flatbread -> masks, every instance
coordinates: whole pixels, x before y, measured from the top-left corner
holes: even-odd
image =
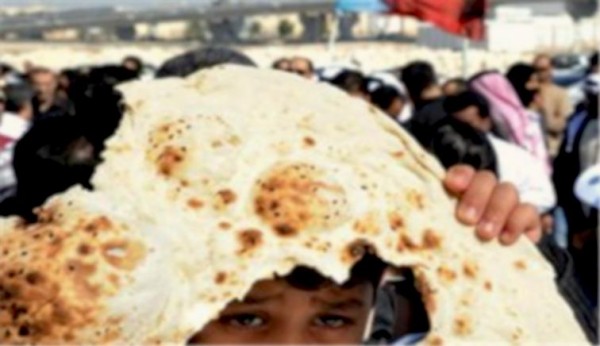
[[[85,299],[75,287],[81,276],[69,276],[62,262],[44,261],[47,280],[62,289],[56,294],[69,306],[86,308],[72,309],[73,321],[90,317],[90,323],[80,325],[43,318],[49,328],[31,329],[28,335],[3,340],[4,330],[9,329],[12,336],[17,325],[0,309],[0,342],[147,343],[183,343],[219,313],[233,299],[242,298],[256,281],[288,273],[297,265],[309,266],[342,284],[348,277],[350,268],[368,248],[393,265],[413,268],[431,321],[431,332],[424,343],[437,345],[464,342],[546,343],[551,342],[582,343],[586,340],[574,316],[557,291],[552,268],[526,238],[511,247],[477,241],[472,228],[460,225],[454,218],[455,202],[442,187],[443,170],[400,127],[374,108],[333,88],[280,72],[230,66],[207,70],[183,79],[131,83],[122,87],[127,105],[126,114],[115,136],[108,141],[104,159],[93,180],[95,192],[85,192],[77,188],[51,200],[44,210],[54,210],[63,216],[54,219],[69,245],[59,248],[60,259],[78,258],[75,250],[85,238],[85,224],[101,214],[114,226],[104,230],[95,247],[120,238],[139,245],[127,268],[116,268],[99,255],[89,260],[99,268],[91,282],[101,289]],[[23,234],[47,224],[33,225],[24,233],[13,220],[7,220],[0,235],[0,243],[11,251],[38,245]],[[39,260],[0,257],[0,268],[18,264],[26,270],[40,270]],[[37,313],[29,309],[21,315],[35,320]],[[40,305],[38,299],[21,303],[27,307]],[[110,286],[110,274],[116,276],[119,285]],[[107,334],[94,334],[109,324]],[[4,288],[7,279],[4,271],[0,279]]]

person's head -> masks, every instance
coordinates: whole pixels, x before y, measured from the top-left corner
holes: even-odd
[[[139,57],[135,56],[128,56],[124,58],[122,62],[122,66],[127,69],[134,72],[136,76],[140,76],[143,70],[143,63],[141,59]]]
[[[168,60],[159,68],[156,74],[156,78],[177,77],[185,77],[203,69],[212,67],[223,64],[233,64],[256,67],[256,64],[248,57],[242,53],[229,48],[219,47],[206,47],[179,55]]]
[[[350,280],[345,285],[339,285],[325,278],[315,271],[305,267],[298,267],[289,275],[283,278],[261,281],[255,284],[243,300],[230,303],[221,313],[219,317],[210,323],[190,340],[190,343],[217,344],[361,344],[368,323],[370,310],[373,306],[377,288],[386,265],[373,255],[367,255],[353,267]]]
[[[595,73],[600,73],[599,66],[599,52],[596,52],[592,54],[589,59],[589,66],[588,73],[592,74]]]
[[[14,151],[13,163],[17,184],[16,204],[11,212],[30,220],[35,220],[35,216],[32,211],[43,203],[48,197],[64,191],[70,187],[79,184],[90,188],[89,182],[95,166],[98,162],[98,154],[85,135],[84,126],[80,118],[74,117],[58,117],[45,119],[35,122],[29,131],[18,141]]]
[[[538,76],[541,83],[552,83],[552,71],[553,73],[552,58],[547,54],[538,54],[534,59],[533,66]]]
[[[48,102],[52,102],[55,98],[58,87],[58,75],[49,69],[43,68],[33,68],[29,73],[30,81],[33,87],[36,94],[37,99],[43,103]]]
[[[389,86],[384,85],[375,89],[370,95],[371,102],[394,119],[401,113],[406,101],[405,99],[396,88]]]
[[[535,69],[530,65],[522,63],[517,63],[510,68],[506,76],[509,81],[517,93],[522,104],[525,108],[531,107],[540,89],[540,81]]]
[[[462,122],[452,118],[446,118],[436,124],[430,141],[426,147],[428,151],[438,158],[438,159],[445,168],[449,168],[458,164],[465,164],[471,166],[477,170],[488,170],[493,172],[497,172],[497,162],[494,150],[490,142],[484,134],[468,124]]]
[[[6,111],[17,114],[22,118],[26,120],[32,120],[34,113],[32,101],[34,96],[34,92],[31,87],[26,84],[12,84],[6,86],[5,90],[6,98]]]
[[[368,101],[370,100],[370,96],[368,90],[368,81],[361,72],[347,70],[340,73],[329,82],[334,85],[347,92],[350,96],[364,99]]]
[[[481,95],[473,91],[465,91],[456,95],[446,97],[444,101],[444,111],[455,119],[464,123],[465,123],[478,130],[486,133],[492,130],[493,126],[493,122],[491,118],[489,106],[487,100]]]
[[[468,89],[467,81],[462,78],[455,78],[447,81],[446,81],[442,87],[443,95],[448,96],[455,95]]]
[[[289,71],[297,74],[303,77],[310,79],[314,77],[314,66],[311,60],[307,58],[303,57],[293,57],[290,61],[290,67]]]
[[[416,108],[418,108],[425,103],[430,100],[440,97],[442,93],[437,81],[436,73],[433,67],[430,63],[422,61],[416,61],[407,65],[402,69],[401,76],[402,81],[406,87],[409,95]]]
[[[291,68],[291,63],[290,59],[286,58],[280,58],[273,62],[272,67],[273,69],[278,70],[285,71],[289,72]]]

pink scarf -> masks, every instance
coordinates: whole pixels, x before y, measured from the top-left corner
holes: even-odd
[[[482,95],[488,100],[490,107],[490,114],[493,120],[505,134],[509,136],[508,140],[522,147],[528,151],[543,162],[550,173],[550,168],[548,152],[544,142],[544,138],[539,119],[539,115],[526,109],[522,104],[516,92],[508,80],[501,74],[497,72],[490,72],[481,75],[472,80],[470,84],[471,88]]]

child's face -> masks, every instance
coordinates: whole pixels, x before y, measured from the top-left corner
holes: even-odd
[[[311,291],[291,287],[285,280],[278,279],[258,282],[242,302],[233,302],[222,311],[220,317],[206,326],[203,330],[191,339],[190,343],[221,344],[281,344],[285,343],[298,344],[328,343],[333,344],[361,344],[374,296],[373,285],[365,281],[348,289],[332,283]]]

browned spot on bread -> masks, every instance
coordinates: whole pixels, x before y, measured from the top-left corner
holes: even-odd
[[[30,285],[34,286],[40,284],[44,282],[44,276],[38,272],[33,271],[25,275],[25,281]]]
[[[517,342],[521,339],[523,335],[523,330],[520,328],[518,327],[512,332],[511,337],[512,341]]]
[[[397,245],[397,250],[400,252],[407,250],[410,251],[414,251],[419,249],[418,245],[407,235],[405,234],[401,234]]]
[[[215,278],[215,283],[220,285],[226,282],[227,277],[226,273],[222,272],[218,272]]]
[[[231,224],[227,222],[220,222],[219,224],[219,228],[224,229],[222,230],[227,230],[231,228]]]
[[[110,241],[102,245],[102,255],[107,262],[116,268],[128,270],[133,270],[146,255],[146,249],[144,245],[133,241],[121,240],[116,240],[114,241]]]
[[[441,337],[437,336],[435,336],[428,338],[426,341],[428,346],[443,346],[443,340]]]
[[[365,240],[360,239],[352,242],[346,247],[342,256],[342,260],[346,263],[354,263],[362,258],[367,253],[371,254],[375,254],[375,250],[371,244]]]
[[[525,270],[527,267],[526,263],[522,260],[517,260],[514,264],[515,267],[520,270]]]
[[[406,196],[408,204],[417,208],[418,209],[422,210],[425,208],[424,197],[421,193],[415,190],[411,190],[407,192],[407,196]]]
[[[174,171],[181,163],[184,159],[184,153],[179,149],[175,147],[171,146],[166,146],[160,155],[158,156],[157,161],[158,169],[159,173],[166,176],[170,176]]]
[[[77,250],[77,251],[80,255],[85,256],[92,254],[94,249],[93,248],[93,247],[87,244],[83,243],[84,244],[80,244]]]
[[[395,231],[398,231],[404,228],[405,225],[403,217],[398,213],[396,212],[391,212],[388,217],[390,228]]]
[[[399,151],[392,153],[392,156],[398,159],[402,159],[404,157],[405,153],[402,151]]]
[[[447,283],[451,283],[452,282],[456,279],[457,275],[454,271],[444,266],[440,266],[437,271],[437,273],[441,280]]]
[[[476,263],[468,260],[463,263],[463,272],[465,276],[472,279],[476,278],[476,277],[478,273],[479,269]]]
[[[311,147],[315,145],[316,143],[314,139],[310,137],[304,137],[303,141],[304,143],[307,147]]]
[[[296,235],[298,231],[293,227],[291,225],[285,224],[279,224],[274,226],[274,230],[277,235],[284,237],[292,236]]]
[[[230,204],[235,202],[237,198],[236,194],[232,191],[228,189],[224,189],[217,192],[222,202],[226,205]]]
[[[110,229],[112,226],[111,220],[104,216],[102,216],[94,219],[90,222],[85,225],[84,230],[85,232],[90,233],[95,233],[101,231]]]
[[[50,224],[54,222],[55,221],[56,213],[56,208],[55,206],[52,206],[48,207],[44,207],[36,208],[34,211],[38,218],[38,224]]]
[[[358,220],[353,224],[353,230],[358,233],[364,235],[375,235],[379,233],[379,229],[378,222],[377,218],[375,214],[370,213]]]
[[[465,336],[471,334],[473,330],[472,321],[466,316],[459,316],[455,318],[453,325],[453,330],[455,334],[461,336]]]
[[[348,216],[348,208],[344,190],[336,184],[324,180],[323,173],[314,166],[306,164],[292,164],[273,169],[264,177],[257,181],[254,194],[254,209],[257,215],[279,233],[286,235],[295,234],[301,231],[311,229],[329,229],[338,225],[347,220]]]
[[[211,147],[214,148],[218,148],[223,146],[223,143],[219,140],[215,140],[211,142]]]
[[[119,287],[120,285],[120,280],[118,276],[112,273],[108,275],[108,278],[109,282],[113,284],[115,287]]]
[[[253,229],[249,229],[239,233],[239,241],[241,245],[241,249],[237,253],[245,253],[254,249],[261,245],[262,241],[262,235],[261,231]]]
[[[440,248],[442,241],[442,239],[440,235],[434,231],[430,229],[428,229],[424,231],[422,243],[423,242],[422,246],[426,249],[436,249]]]
[[[188,207],[192,208],[193,209],[198,209],[202,208],[204,204],[201,200],[194,198],[189,198],[187,202]]]
[[[484,284],[484,286],[485,290],[490,291],[492,290],[492,283],[490,281],[486,281]]]

